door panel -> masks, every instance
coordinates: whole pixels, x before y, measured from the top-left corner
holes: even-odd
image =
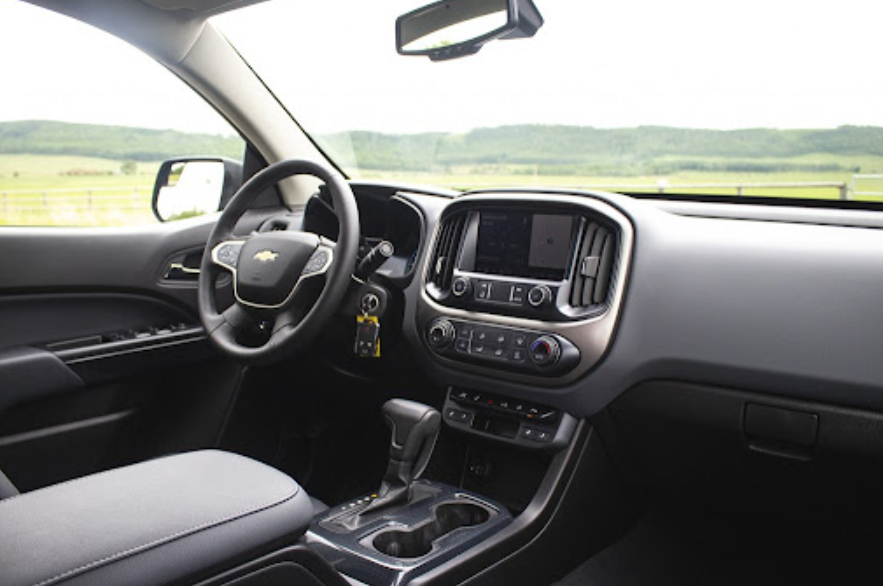
[[[197,265],[214,218],[199,218],[164,225],[132,229],[0,228],[0,408],[0,466],[21,489],[28,490],[119,465],[174,452],[214,445],[237,387],[241,368],[214,353],[198,321],[196,281],[188,271],[169,272],[170,264],[178,262],[190,269]],[[249,233],[278,208],[249,214],[240,222],[239,233]],[[218,284],[219,305],[233,297],[229,279]]]

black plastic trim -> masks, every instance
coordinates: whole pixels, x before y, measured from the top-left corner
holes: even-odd
[[[284,566],[292,566],[300,569],[309,576],[304,583],[309,585],[320,584],[324,586],[352,586],[319,555],[308,547],[302,544],[298,544],[245,563],[234,569],[200,582],[194,586],[220,586],[228,584],[238,586],[264,586],[277,583],[264,581],[265,576],[261,574],[269,568],[278,568]],[[315,580],[310,583],[309,578]]]
[[[84,381],[57,357],[48,351],[29,347],[12,347],[0,351],[0,412],[20,403],[55,394],[74,391],[84,387]]]
[[[54,353],[67,364],[75,364],[81,362],[106,358],[154,349],[207,340],[203,327],[198,326],[188,328],[164,334],[156,334],[143,338],[136,338],[113,342],[105,342],[58,351]]]
[[[593,526],[586,527],[579,543],[558,541],[554,546],[557,551],[556,556],[563,555],[569,563],[556,567],[550,563],[550,557],[540,558],[528,555],[541,537],[562,522],[585,524],[585,520],[563,506],[564,497],[569,496],[573,505],[582,506],[592,502],[580,491],[604,491],[610,480],[609,476],[591,473],[594,464],[600,464],[606,469],[606,456],[596,451],[600,446],[593,430],[586,422],[580,421],[570,445],[555,456],[534,498],[525,510],[508,526],[486,541],[453,560],[415,579],[411,586],[438,586],[460,584],[496,584],[533,583],[527,578],[532,574],[537,583],[554,581],[555,574],[562,574],[581,559],[587,549],[596,550],[606,543],[607,523],[600,520]],[[616,508],[602,498],[604,512],[613,514]],[[580,550],[578,554],[571,551],[574,546]]]

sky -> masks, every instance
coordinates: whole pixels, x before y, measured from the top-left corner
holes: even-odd
[[[472,128],[526,123],[583,125],[606,128],[657,125],[697,128],[829,128],[847,124],[883,126],[883,76],[880,72],[879,22],[883,22],[883,3],[869,0],[840,0],[834,4],[803,0],[665,0],[534,0],[546,22],[533,39],[491,42],[476,56],[437,64],[425,58],[398,56],[394,46],[394,18],[422,4],[417,0],[276,0],[220,16],[213,20],[308,130],[318,134],[345,130],[466,132]],[[13,81],[0,84],[0,120],[45,119],[228,133],[227,124],[163,68],[116,39],[75,22],[13,0],[0,0],[0,52],[4,79]]]

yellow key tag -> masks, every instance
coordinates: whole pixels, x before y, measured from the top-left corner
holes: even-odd
[[[361,357],[377,358],[380,357],[380,344],[379,333],[380,327],[379,320],[376,316],[364,315],[357,315],[357,330],[354,351],[355,354]]]

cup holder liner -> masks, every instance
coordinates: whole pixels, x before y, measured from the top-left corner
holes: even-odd
[[[403,530],[391,530],[382,532],[375,536],[372,542],[375,549],[382,553],[392,557],[409,559],[420,557],[429,553],[433,548],[433,543],[441,537],[461,528],[480,525],[488,521],[491,515],[489,510],[481,506],[470,503],[444,503],[435,508],[431,521],[416,527]]]

